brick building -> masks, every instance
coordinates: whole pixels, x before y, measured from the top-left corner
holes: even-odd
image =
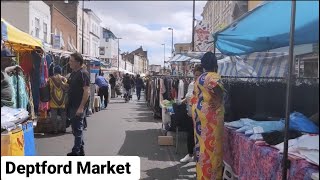
[[[70,51],[76,51],[77,41],[77,25],[69,18],[65,15],[54,5],[50,5],[51,17],[52,22],[51,27],[52,27],[51,31],[53,32],[54,36],[52,37],[57,38],[61,37],[60,38],[60,49]],[[53,40],[53,44],[58,41]]]

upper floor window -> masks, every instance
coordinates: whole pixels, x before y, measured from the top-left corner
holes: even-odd
[[[39,38],[40,30],[40,19],[36,18],[35,19],[35,35],[38,39]]]
[[[47,43],[47,24],[45,23],[43,23],[43,32],[44,38],[43,38],[45,43]]]

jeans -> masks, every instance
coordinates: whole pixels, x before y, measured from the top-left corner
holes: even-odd
[[[141,87],[136,87],[136,92],[138,100],[140,100],[141,94]]]
[[[106,108],[108,103],[108,99],[109,91],[108,87],[102,87],[98,89],[100,90],[99,91],[98,95],[100,96],[101,102],[102,103],[103,101],[103,97],[104,99],[104,105],[105,107],[103,108]]]
[[[59,108],[52,108],[50,111],[51,120],[52,124],[53,131],[61,131],[65,132],[66,128],[66,122],[67,120],[66,113],[65,109]],[[60,112],[61,119],[58,119],[58,115]],[[58,124],[60,124],[60,127],[58,127]],[[61,121],[61,122],[58,121],[62,120]]]
[[[76,113],[77,109],[71,108],[70,110],[70,114],[71,122],[72,132],[74,136],[74,145],[72,149],[72,152],[76,153],[80,153],[81,148],[83,151],[84,146],[83,135],[84,121],[86,109],[84,109],[84,113],[82,115],[78,116],[76,116]]]

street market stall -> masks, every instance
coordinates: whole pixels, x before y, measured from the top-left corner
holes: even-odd
[[[41,56],[43,52],[42,48],[43,46],[41,41],[24,32],[21,31],[13,26],[3,19],[1,17],[1,36],[5,47],[11,51],[11,53],[16,55],[16,64],[21,66],[23,70],[23,73],[16,72],[11,76],[8,77],[12,88],[12,99],[13,105],[9,106],[5,105],[1,107],[1,156],[32,156],[36,155],[34,137],[34,132],[33,128],[36,123],[37,114],[39,109],[46,109],[46,102],[39,102],[40,94],[39,90],[42,86],[41,83],[45,81],[44,72],[46,63]]]
[[[306,124],[301,124],[297,127],[307,127],[305,126],[317,128],[309,119],[302,115],[296,121],[292,121],[296,114],[291,112],[292,106],[297,97],[305,95],[310,96],[315,94],[304,93],[297,96],[292,96],[292,88],[296,86],[297,81],[293,81],[293,55],[294,45],[313,43],[319,43],[319,2],[293,1],[274,1],[270,2],[265,2],[258,7],[250,11],[233,23],[222,30],[214,34],[215,47],[223,54],[230,56],[236,56],[269,50],[290,45],[288,58],[287,73],[282,79],[286,82],[287,86],[285,92],[286,99],[283,102],[285,112],[282,112],[282,117],[286,116],[283,122],[283,139],[284,143],[279,145],[282,149],[283,155],[276,150],[271,148],[258,145],[248,138],[236,133],[233,130],[225,129],[225,154],[224,159],[228,165],[239,179],[257,178],[268,179],[311,179],[311,174],[319,171],[319,164],[313,165],[308,164],[305,157],[301,159],[301,154],[299,159],[294,159],[291,154],[288,160],[288,152],[293,153],[288,150],[288,140],[293,138],[289,137],[289,130],[293,129],[294,122],[302,122]],[[312,147],[308,146],[307,149],[315,152],[319,159],[319,147]],[[231,139],[240,139],[236,143],[232,144],[234,141]],[[318,102],[312,106],[318,109]],[[317,80],[317,92],[319,92],[318,79]],[[314,133],[319,134],[318,128]],[[314,140],[319,141],[319,136]],[[283,169],[281,174],[278,169]],[[295,140],[299,143],[299,138]],[[255,169],[250,163],[254,164]],[[314,109],[312,113],[316,113]],[[246,101],[246,104],[250,102]]]

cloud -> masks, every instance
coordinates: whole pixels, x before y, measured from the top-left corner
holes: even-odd
[[[164,48],[161,44],[165,43],[166,45],[165,53],[166,61],[171,55],[171,32],[167,27],[172,27],[173,29],[174,43],[191,42],[192,30],[192,1],[130,1],[90,1],[85,3],[85,7],[93,10],[102,21],[101,25],[111,30],[117,37],[121,37],[120,46],[121,51],[132,51],[142,46],[144,50],[147,50],[150,62],[150,64],[159,64],[163,65],[164,55]],[[201,19],[200,15],[204,6],[207,1],[196,1],[196,19]]]

